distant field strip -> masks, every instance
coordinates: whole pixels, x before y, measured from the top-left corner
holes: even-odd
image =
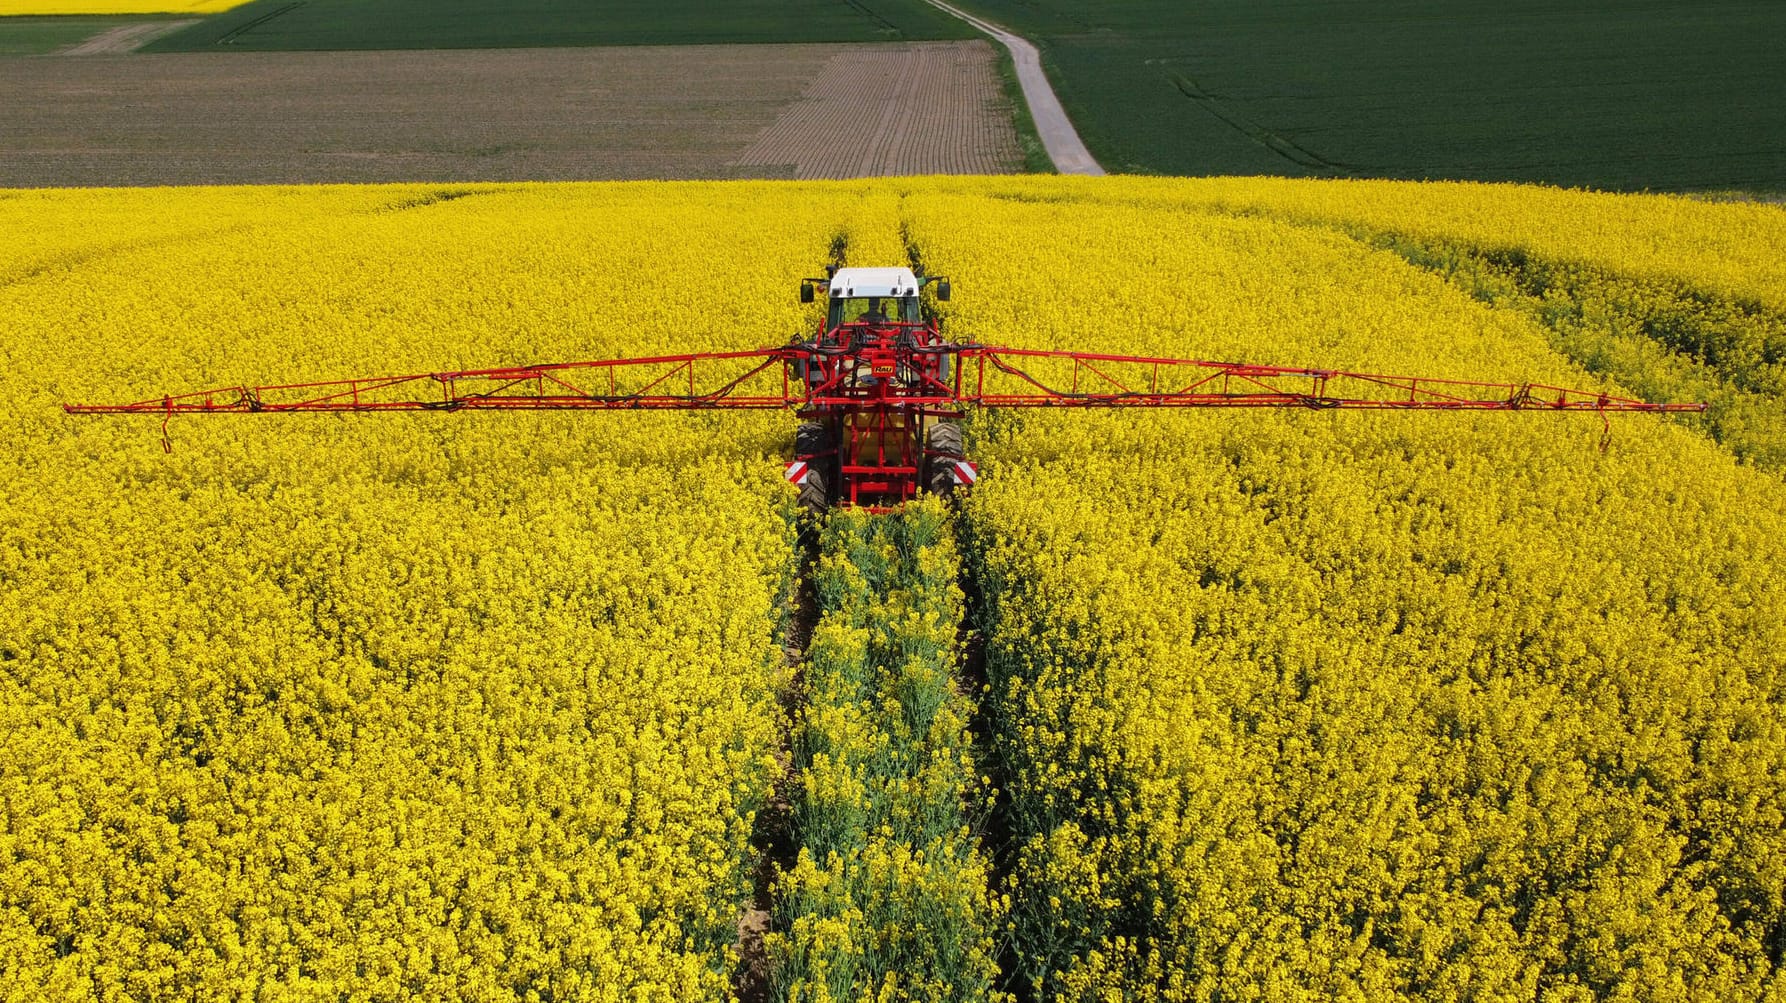
[[[1786,7],[1775,0],[1581,0],[1577,2],[1438,0],[1432,2],[1225,0],[1184,3],[1161,0],[1090,4],[1069,0],[954,0],[957,4],[1039,44],[1053,85],[1079,132],[1103,166],[1118,173],[1362,177],[1536,181],[1575,188],[1778,191],[1786,174],[1786,62],[1778,54]]]
[[[450,182],[537,180],[690,179],[1001,171],[1018,162],[1014,129],[999,93],[990,49],[979,42],[957,46],[752,45],[431,51],[170,54],[128,59],[0,61],[0,187],[407,181]],[[805,131],[767,132],[830,92],[839,103]]]
[[[796,104],[789,105],[734,163],[744,168],[766,168],[802,179],[949,173],[1010,173],[1023,163],[1009,108],[1002,95],[991,48],[984,42],[942,42],[905,45],[839,47]]]
[[[883,42],[973,37],[972,30],[921,0],[729,0],[724,4],[698,0],[446,0],[260,0],[157,42],[156,51],[198,51],[223,46],[238,50],[311,51],[693,44]]]
[[[244,4],[248,0],[10,0],[0,7],[0,16],[118,15],[123,14],[206,14],[226,11]]]

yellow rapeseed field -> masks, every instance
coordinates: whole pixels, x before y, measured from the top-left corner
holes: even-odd
[[[65,15],[197,14],[212,14],[241,6],[249,0],[8,0],[0,9],[0,16],[17,15],[59,16]]]
[[[0,199],[10,237],[3,286],[7,476],[0,488],[0,795],[6,863],[0,866],[0,995],[18,998],[696,999],[724,996],[736,916],[749,889],[747,840],[780,740],[773,704],[786,672],[776,638],[791,557],[778,457],[790,436],[776,416],[423,416],[174,422],[174,452],[163,455],[153,421],[66,420],[56,401],[147,396],[164,389],[780,342],[810,321],[790,291],[825,253],[837,210],[771,189],[686,193],[643,187],[477,193],[414,189],[15,193]]]
[[[955,284],[943,330],[954,339],[1630,389],[1649,372],[1743,396],[1722,422],[1615,417],[1607,451],[1593,415],[1177,412],[982,414],[968,424],[983,479],[956,517],[963,588],[911,608],[966,611],[973,649],[910,664],[966,667],[974,763],[952,758],[942,786],[974,799],[949,867],[902,848],[877,865],[934,904],[986,901],[995,932],[940,906],[910,927],[832,894],[820,921],[768,941],[777,958],[822,945],[825,975],[784,973],[806,998],[861,999],[911,990],[874,966],[915,943],[968,975],[945,996],[1059,999],[1776,999],[1786,925],[1785,488],[1771,456],[1786,214],[1776,209],[1499,186],[1150,179],[954,179],[834,183],[720,183],[0,192],[0,444],[12,460],[0,510],[0,997],[27,999],[726,999],[756,861],[749,836],[788,759],[782,638],[797,555],[780,467],[794,422],[782,414],[453,414],[175,418],[166,455],[154,420],[63,416],[57,402],[131,400],[198,387],[778,344],[817,319],[795,285],[841,251],[853,265],[917,259]],[[815,860],[780,886],[816,894],[841,857]],[[918,577],[950,579],[953,547]]]
[[[1610,194],[1527,185],[1467,183],[1420,184],[1375,180],[1324,181],[1266,178],[1086,178],[1053,177],[1004,184],[1002,196],[1067,204],[1102,204],[1257,217],[1458,241],[1489,250],[1511,250],[1554,262],[1593,265],[1628,278],[1676,280],[1718,295],[1764,302],[1775,309],[1786,309],[1786,262],[1776,250],[1786,243],[1786,210],[1769,203],[1713,203],[1687,196]],[[937,181],[938,189],[986,195],[985,181]]]
[[[1616,421],[1604,454],[1591,416],[1160,413],[987,415],[972,425],[986,476],[965,509],[964,548],[984,600],[991,754],[1009,801],[1014,976],[1045,999],[1760,999],[1778,991],[1777,944],[1786,924],[1786,744],[1777,643],[1786,636],[1786,500],[1778,475],[1745,469],[1695,427],[1646,419]],[[906,230],[930,267],[955,277],[948,322],[957,337],[1483,378],[1594,384],[1531,314],[1494,308],[1394,253],[1331,228],[1277,217],[1290,185],[1147,181],[1135,202],[1050,182],[991,199],[968,187],[906,202]],[[1606,197],[1531,193],[1559,229]],[[1215,193],[1249,193],[1259,211],[1196,210]],[[1402,202],[1461,197],[1451,186],[1397,186]],[[1302,185],[1296,201],[1346,200],[1349,186]],[[1726,206],[1681,206],[1711,224]]]

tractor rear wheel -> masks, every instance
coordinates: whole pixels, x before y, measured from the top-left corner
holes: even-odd
[[[829,507],[829,496],[823,475],[818,470],[809,470],[805,479],[799,486],[798,504],[813,515],[822,515]]]
[[[928,492],[945,498],[952,495],[956,487],[953,468],[954,461],[965,459],[964,442],[961,428],[958,423],[938,421],[929,428],[926,437],[927,451],[924,476],[924,487]]]
[[[830,506],[826,473],[833,466],[834,456],[818,456],[810,461],[806,478],[799,486],[799,504],[808,511],[816,515],[824,513]],[[796,458],[831,452],[835,449],[831,430],[825,422],[804,421],[797,427],[795,448]]]
[[[803,421],[798,424],[796,433],[795,452],[797,457],[824,452],[831,448],[831,435],[827,424],[819,421]]]

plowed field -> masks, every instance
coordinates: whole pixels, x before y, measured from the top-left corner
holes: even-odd
[[[213,53],[54,60],[0,60],[0,185],[21,187],[314,182],[574,180],[755,177],[821,177],[1014,170],[1020,163],[1015,131],[985,42],[908,45],[754,45],[396,52]]]
[[[837,51],[812,80],[799,102],[789,105],[740,157],[738,164],[803,178],[842,178],[922,173],[1006,173],[1021,165],[1021,157],[986,42],[851,47]]]

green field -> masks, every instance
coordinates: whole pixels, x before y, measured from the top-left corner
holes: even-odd
[[[152,43],[147,51],[250,50],[417,49],[596,45],[888,41],[977,37],[971,29],[920,0],[748,0],[720,4],[707,0],[516,0],[258,0]]]
[[[1092,152],[1113,172],[1515,180],[1626,190],[1786,189],[1786,90],[1786,3],[1659,0],[1423,0],[1200,0],[1119,0],[1091,5],[1068,0],[963,0],[966,6],[1038,42],[1055,86]]]
[[[20,16],[0,17],[0,56],[33,55],[47,54],[83,41],[109,29],[164,17],[160,15],[137,15],[133,16],[60,16],[52,17]]]

